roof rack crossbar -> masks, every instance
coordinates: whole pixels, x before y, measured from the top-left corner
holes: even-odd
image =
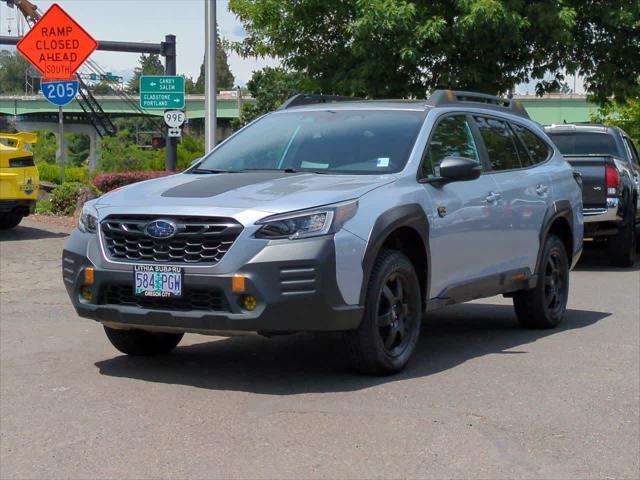
[[[463,102],[466,103],[478,103],[483,105],[483,107],[490,107],[509,111],[509,113],[527,118],[530,118],[524,107],[520,101],[487,94],[465,91],[441,90],[435,90],[426,103],[432,106],[442,106],[455,104]]]
[[[283,104],[280,108],[282,110],[304,105],[319,104],[330,103],[345,102],[361,100],[361,98],[348,96],[315,94],[298,94],[291,97],[286,101]]]

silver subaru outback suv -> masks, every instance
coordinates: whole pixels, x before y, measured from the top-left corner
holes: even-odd
[[[513,297],[516,316],[528,328],[553,328],[564,316],[569,290],[569,272],[582,250],[583,226],[580,181],[540,126],[531,120],[518,102],[469,92],[436,91],[427,102],[349,101],[339,97],[301,95],[243,128],[183,173],[127,186],[87,203],[63,251],[63,280],[78,315],[101,322],[112,345],[128,355],[168,354],[187,332],[224,336],[247,331],[271,335],[298,332],[343,331],[355,367],[368,374],[390,374],[405,367],[417,343],[423,314],[443,306],[498,294]]]

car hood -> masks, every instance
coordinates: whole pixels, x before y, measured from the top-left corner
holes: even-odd
[[[170,214],[172,207],[182,210],[186,207],[232,209],[245,210],[250,209],[273,213],[280,213],[330,204],[359,197],[374,189],[397,180],[394,175],[339,175],[308,173],[289,173],[277,171],[249,172],[208,174],[179,174],[137,183],[111,192],[101,197],[95,204],[97,208],[106,207],[137,207],[150,206],[156,211],[165,210]]]

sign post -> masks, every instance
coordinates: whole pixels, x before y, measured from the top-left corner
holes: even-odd
[[[66,154],[66,146],[64,136],[64,118],[63,107],[73,101],[76,97],[78,93],[79,83],[77,80],[69,80],[65,81],[45,81],[41,82],[41,87],[42,95],[51,103],[59,107],[59,131],[58,135],[59,139],[58,143],[59,149],[58,161],[61,168],[61,182],[65,182]]]
[[[59,140],[59,161],[61,169],[61,183],[65,182],[66,155],[66,147],[64,135],[64,124],[63,107],[59,105],[59,130],[58,134]]]

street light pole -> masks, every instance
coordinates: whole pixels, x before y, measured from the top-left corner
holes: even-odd
[[[205,154],[213,149],[216,144],[217,111],[216,100],[217,93],[216,88],[216,50],[217,44],[216,0],[205,0],[205,120]]]

